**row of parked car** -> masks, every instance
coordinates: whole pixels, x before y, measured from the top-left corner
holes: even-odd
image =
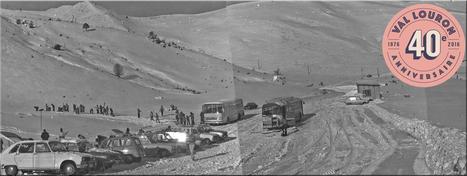
[[[221,142],[228,139],[228,135],[226,131],[212,129],[209,125],[199,125],[194,127],[182,126],[177,126],[173,128],[160,129],[149,127],[137,134],[127,134],[121,133],[107,138],[96,144],[87,140],[71,139],[64,139],[59,141],[27,140],[20,141],[11,145],[1,152],[0,159],[2,173],[9,175],[16,175],[19,173],[60,173],[66,175],[70,175],[94,171],[102,171],[113,166],[115,164],[139,162],[145,157],[166,157],[177,154],[189,154],[189,150],[186,142],[190,131],[195,141],[195,150],[199,150],[208,145]]]

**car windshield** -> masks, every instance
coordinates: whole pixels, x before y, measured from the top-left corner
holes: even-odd
[[[267,107],[263,107],[263,109],[262,114],[265,115],[269,116],[270,115],[279,115],[281,114],[280,107],[278,106],[269,106]]]
[[[223,111],[223,109],[222,104],[207,104],[203,105],[203,112],[206,113],[222,113]]]
[[[79,150],[78,144],[74,143],[70,143],[72,142],[68,143],[65,143],[66,147],[68,151],[74,151],[78,152]]]
[[[139,137],[140,142],[144,145],[149,144],[151,144],[150,140],[145,136],[140,136],[142,137]]]
[[[50,142],[49,144],[51,148],[52,151],[55,152],[67,152],[67,148],[66,147],[63,143],[57,142]]]

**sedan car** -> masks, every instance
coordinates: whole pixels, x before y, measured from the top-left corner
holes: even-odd
[[[257,104],[253,102],[250,102],[248,103],[244,106],[245,111],[246,110],[257,109],[258,107],[258,105]]]
[[[363,98],[360,96],[350,96],[345,100],[345,104],[348,105],[362,105],[368,103],[369,103],[369,99],[365,98]]]
[[[10,146],[1,153],[0,158],[1,168],[4,169],[7,175],[17,175],[20,170],[22,173],[35,172],[58,172],[67,175],[72,175],[78,173],[76,172],[93,170],[96,166],[96,160],[92,155],[78,152],[70,152],[67,150],[65,145],[58,141],[29,140],[31,141],[20,141]]]
[[[101,146],[98,147],[101,148],[119,151],[121,152],[128,158],[130,158],[126,160],[130,162],[136,161],[134,162],[139,162],[145,155],[143,146],[138,138],[133,136],[122,136],[118,137],[113,137],[106,139],[105,140],[101,142]]]

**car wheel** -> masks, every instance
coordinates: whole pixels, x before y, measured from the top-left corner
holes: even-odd
[[[125,163],[129,164],[133,162],[133,156],[129,155],[125,155],[124,158]]]
[[[72,163],[71,162],[67,162],[63,164],[62,163],[61,172],[65,175],[71,175],[75,174],[76,170],[76,166]]]
[[[164,149],[162,150],[161,150],[160,154],[161,152],[160,156],[161,154],[161,157],[166,157],[170,156],[170,152],[168,150]]]
[[[16,166],[7,166],[6,165],[5,170],[6,175],[10,175],[15,176],[18,174],[18,170]]]
[[[206,146],[212,143],[211,142],[209,139],[203,139],[201,144],[204,146]]]

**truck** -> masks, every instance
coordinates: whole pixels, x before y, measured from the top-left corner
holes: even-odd
[[[297,122],[301,121],[303,117],[303,100],[299,98],[293,97],[280,97],[274,98],[266,101],[266,103],[262,107],[262,114],[263,130],[282,129],[289,127],[296,126]]]

